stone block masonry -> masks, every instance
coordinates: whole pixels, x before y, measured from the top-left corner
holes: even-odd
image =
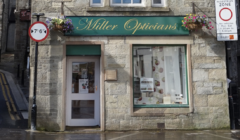
[[[81,36],[67,37],[62,34],[52,30],[46,41],[39,43],[39,51],[38,84],[37,88],[38,94],[37,102],[39,108],[37,124],[39,129],[54,131],[64,131],[65,108],[62,107],[62,101],[65,100],[64,93],[61,89],[63,85],[63,68],[62,64],[63,52],[63,46],[66,41],[91,41],[89,42],[99,41],[104,42],[104,69],[117,69],[118,73],[118,81],[105,81],[104,93],[105,97],[105,106],[104,110],[105,114],[104,123],[106,130],[143,130],[147,129],[151,130],[158,129],[157,124],[164,124],[165,129],[229,129],[230,125],[229,121],[228,104],[226,77],[225,47],[224,43],[216,41],[216,30],[208,31],[204,29],[195,32],[191,32],[189,36],[193,37],[190,51],[191,67],[187,68],[192,70],[192,98],[189,99],[193,102],[193,113],[184,108],[180,109],[171,108],[161,112],[158,108],[147,108],[145,112],[157,111],[155,113],[162,113],[162,116],[139,116],[135,117],[131,115],[130,92],[131,88],[130,73],[130,57],[132,57],[130,53],[131,37],[117,36]],[[201,15],[205,14],[210,17],[215,17],[214,0],[166,0],[167,6],[170,10],[163,12],[159,11],[155,12],[151,12],[151,0],[146,0],[146,7],[141,7],[150,11],[138,12],[134,11],[118,12],[109,6],[109,1],[105,0],[104,12],[89,12],[89,0],[70,0],[64,7],[64,13],[68,16],[160,16],[176,16],[188,14],[192,12],[192,1],[196,4],[200,10],[196,10],[197,14]],[[42,0],[32,0],[32,12],[44,12],[47,17],[58,16],[62,12],[56,1]],[[31,44],[31,58],[34,58],[34,44]],[[149,42],[145,36],[141,36],[140,42]],[[32,71],[34,66],[33,59],[31,59],[31,65]],[[176,44],[180,40],[170,40]],[[162,41],[154,40],[158,45]],[[208,19],[215,21],[215,18]],[[40,19],[44,21],[45,17]],[[166,35],[166,40],[169,38]],[[30,81],[33,82],[33,77]]]

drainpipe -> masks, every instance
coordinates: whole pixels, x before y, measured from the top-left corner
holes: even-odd
[[[7,52],[8,40],[8,33],[10,22],[9,23],[10,14],[9,16],[10,4],[10,0],[8,0],[8,5],[7,18],[8,22],[7,25],[6,38],[6,45],[5,52]]]
[[[2,29],[1,38],[1,42],[0,55],[0,63],[1,61],[1,52],[3,44],[3,23],[4,19],[3,21],[4,16],[4,12],[5,6],[4,0],[2,0],[2,22],[1,20],[2,24]]]

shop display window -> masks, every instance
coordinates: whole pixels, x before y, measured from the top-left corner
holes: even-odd
[[[134,107],[174,107],[178,106],[179,107],[188,105],[187,77],[186,60],[186,46],[133,46],[133,99]]]

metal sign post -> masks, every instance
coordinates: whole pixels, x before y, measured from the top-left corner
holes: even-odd
[[[36,16],[37,16],[37,22],[34,23],[30,26],[29,31],[29,35],[32,40],[36,41],[35,54],[35,60],[34,77],[34,84],[33,99],[33,103],[31,113],[31,128],[32,130],[36,130],[36,116],[37,110],[36,99],[36,95],[37,77],[37,70],[38,52],[38,42],[40,42],[46,39],[49,33],[49,31],[46,24],[42,22],[39,22],[39,17],[45,15],[42,13],[34,13],[31,15]]]

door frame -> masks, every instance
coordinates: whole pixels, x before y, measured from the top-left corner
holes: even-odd
[[[101,131],[105,131],[105,121],[104,123],[105,117],[105,102],[104,85],[104,79],[105,75],[104,70],[104,42],[98,41],[66,41],[64,45],[63,43],[63,57],[62,61],[63,77],[62,95],[63,98],[62,99],[63,104],[62,105],[63,112],[62,117],[63,118],[62,121],[61,131],[65,131],[66,125],[66,91],[67,87],[66,85],[67,79],[66,81],[67,75],[67,62],[66,49],[67,45],[100,45],[101,47],[100,65],[100,129]]]

